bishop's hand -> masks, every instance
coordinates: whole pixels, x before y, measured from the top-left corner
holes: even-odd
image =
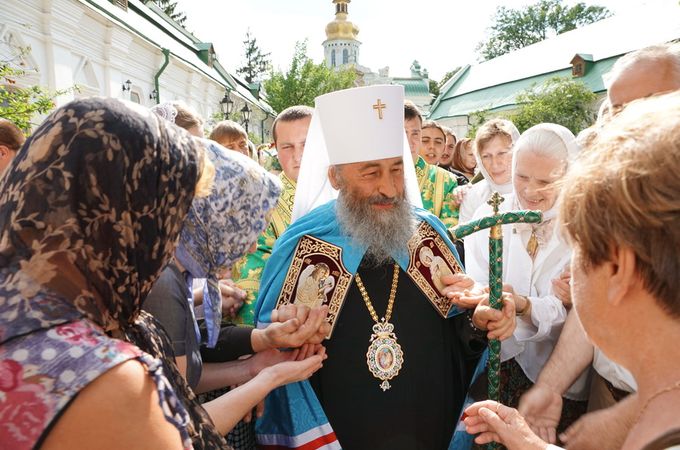
[[[271,320],[273,326],[279,326],[275,324],[288,324],[287,333],[282,333],[277,336],[277,343],[279,347],[299,347],[304,344],[319,344],[323,341],[330,331],[330,325],[326,320],[329,307],[325,306],[311,308],[301,305],[291,305],[283,305],[277,309],[272,311]]]
[[[451,303],[462,308],[468,309],[472,309],[476,307],[478,303],[484,299],[485,295],[482,289],[476,285],[474,280],[468,275],[463,273],[458,273],[451,275],[445,275],[441,277],[441,281],[447,285],[441,293],[450,299]]]

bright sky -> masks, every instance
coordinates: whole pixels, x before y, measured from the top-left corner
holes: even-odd
[[[390,76],[410,76],[409,68],[414,59],[418,60],[423,68],[428,69],[432,79],[439,80],[444,73],[458,66],[476,61],[475,47],[482,40],[498,6],[517,8],[535,2],[523,0],[414,0],[353,0],[349,5],[349,19],[360,28],[358,39],[362,42],[359,63],[377,72],[379,68],[390,66]],[[243,42],[247,29],[251,31],[264,51],[270,52],[274,67],[286,71],[294,50],[295,42],[308,39],[308,53],[317,63],[322,60],[326,24],[334,19],[335,8],[331,0],[178,0],[178,7],[188,15],[187,28],[202,40],[212,42],[223,65],[233,71],[243,62]],[[593,0],[585,3],[606,6],[615,14],[629,14],[640,8],[677,4],[677,0]],[[576,0],[565,0],[564,4],[573,5]]]

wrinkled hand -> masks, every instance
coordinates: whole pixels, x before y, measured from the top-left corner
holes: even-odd
[[[571,267],[567,266],[558,278],[551,280],[552,284],[553,291],[555,295],[563,304],[568,310],[572,307],[572,303],[570,286],[571,276],[570,268]]]
[[[272,366],[263,369],[261,373],[265,373],[272,376],[275,381],[276,386],[282,386],[289,383],[305,380],[322,367],[322,363],[327,357],[324,346],[320,346],[313,347],[313,352],[308,349],[297,349],[286,353],[290,353],[290,360],[278,363]],[[298,359],[302,355],[307,357],[303,359]]]
[[[626,426],[620,427],[623,423],[621,414],[617,414],[617,409],[615,405],[614,407],[596,411],[584,415],[560,435],[560,440],[570,448],[581,450],[613,450],[622,448],[629,430]]]
[[[248,294],[243,290],[237,287],[231,279],[221,279],[219,282],[220,291],[222,298],[222,315],[229,317],[235,317],[245,301]]]
[[[323,341],[330,331],[330,325],[327,321],[328,306],[323,306],[310,309],[309,307],[297,305],[285,305],[271,312],[271,323],[265,330],[265,336],[270,341],[270,346],[295,348],[300,346],[305,343],[315,344],[319,344]],[[271,331],[267,330],[274,325]],[[283,327],[277,324],[285,325]]]
[[[463,202],[469,190],[472,186],[470,183],[465,185],[459,186],[454,189],[453,194],[452,204],[456,207],[460,206]]]
[[[524,418],[534,432],[545,441],[549,443],[556,443],[556,431],[561,417],[563,402],[561,395],[549,387],[539,382],[527,391],[520,399],[518,407],[519,412]]]
[[[476,307],[479,302],[483,300],[484,296],[484,292],[476,286],[474,281],[469,275],[462,273],[457,274],[442,276],[441,281],[447,285],[442,292],[443,295],[450,299],[451,303],[462,308],[471,309]]]
[[[474,325],[479,329],[488,331],[487,336],[488,339],[495,339],[504,340],[510,337],[514,332],[516,324],[515,304],[510,294],[504,293],[502,297],[503,307],[501,310],[496,310],[489,305],[489,299],[486,293],[485,299],[480,302],[475,309],[472,318]]]
[[[503,444],[510,450],[544,450],[547,444],[534,434],[517,410],[490,400],[474,403],[464,411],[464,423],[469,434],[479,434],[475,439],[476,444],[484,444],[492,442],[497,442]]]

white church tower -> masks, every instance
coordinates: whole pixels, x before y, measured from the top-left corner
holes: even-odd
[[[348,5],[352,0],[332,0],[335,5],[335,20],[329,23],[325,28],[327,39],[323,42],[326,66],[333,68],[339,67],[348,64],[358,65],[359,55],[359,48],[362,43],[356,39],[359,32],[359,27],[347,20],[348,12]]]

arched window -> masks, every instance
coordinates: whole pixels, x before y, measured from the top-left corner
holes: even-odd
[[[349,60],[349,54],[348,49],[343,49],[343,64],[348,64]]]
[[[336,67],[336,52],[335,50],[331,50],[331,67]]]

